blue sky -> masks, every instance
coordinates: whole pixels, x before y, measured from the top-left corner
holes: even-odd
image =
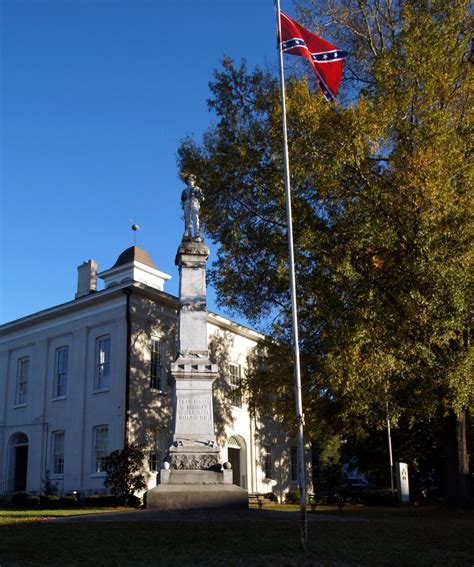
[[[258,64],[277,68],[277,60],[273,0],[1,0],[1,112],[0,116],[1,188],[1,322],[6,322],[75,298],[77,265],[93,257],[103,270],[112,266],[121,251],[133,244],[130,218],[141,226],[136,243],[148,251],[158,268],[174,276],[165,289],[177,296],[179,275],[173,261],[183,228],[179,198],[183,183],[177,178],[176,153],[180,140],[190,134],[198,139],[214,118],[207,110],[208,84],[225,53],[235,59],[246,58],[250,66]],[[215,297],[211,289],[209,308],[226,314],[215,306]],[[281,6],[292,14],[290,1]]]

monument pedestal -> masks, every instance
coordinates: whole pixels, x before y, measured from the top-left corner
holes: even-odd
[[[173,413],[173,443],[169,450],[166,468],[160,471],[159,485],[147,492],[147,508],[162,510],[175,510],[217,508],[248,508],[248,492],[232,483],[232,470],[221,467],[214,429],[213,408],[213,383],[218,375],[217,365],[210,362],[208,348],[205,268],[209,251],[201,238],[183,238],[177,253],[176,262],[180,270],[179,338],[179,351],[177,359],[170,367],[174,380]]]
[[[224,470],[220,472],[201,470],[181,470],[163,469],[160,473],[160,484],[147,492],[147,508],[159,510],[218,509],[244,509],[248,507],[248,492],[232,483],[232,470]]]
[[[174,427],[173,444],[169,451],[169,462],[172,469],[179,469],[209,470],[216,467],[220,469],[219,460],[219,453],[214,432],[213,407],[213,383],[218,373],[216,365],[211,363],[208,358],[188,357],[180,356],[171,366],[171,372],[175,380],[174,389]]]

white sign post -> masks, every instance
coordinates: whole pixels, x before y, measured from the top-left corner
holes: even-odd
[[[396,482],[398,495],[398,499],[400,504],[408,504],[410,499],[409,496],[409,487],[408,470],[408,466],[406,463],[398,462],[395,464]]]

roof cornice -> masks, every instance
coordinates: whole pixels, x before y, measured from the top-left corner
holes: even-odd
[[[118,285],[94,292],[76,299],[35,313],[7,323],[0,325],[0,338],[19,331],[25,328],[41,324],[65,316],[73,314],[81,310],[111,301],[130,291],[144,298],[152,300],[177,313],[179,305],[179,299],[175,296],[134,281],[133,284]],[[207,322],[221,329],[226,330],[253,341],[259,341],[265,338],[262,334],[250,328],[237,323],[221,315],[208,311]]]
[[[223,330],[227,330],[232,332],[245,338],[249,339],[253,341],[259,341],[265,338],[264,335],[250,328],[237,323],[221,315],[212,312],[208,312],[207,321]]]
[[[98,305],[117,298],[123,294],[125,290],[135,291],[154,300],[172,309],[177,309],[178,304],[178,300],[173,296],[164,292],[151,288],[135,282],[134,284],[121,285],[117,285],[100,291],[94,292],[76,299],[35,313],[7,323],[0,325],[0,337],[19,331],[26,327],[44,323],[50,320],[72,314],[81,310]]]

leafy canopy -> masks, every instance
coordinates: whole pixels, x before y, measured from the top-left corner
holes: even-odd
[[[291,77],[287,80],[287,111],[299,311],[306,421],[313,433],[323,418],[354,433],[365,423],[382,423],[388,403],[393,421],[403,414],[409,419],[426,419],[436,413],[459,412],[471,403],[472,387],[471,309],[472,175],[469,72],[470,18],[468,3],[464,0],[420,2],[416,0],[351,2],[333,0],[323,3],[306,2],[299,8],[309,28],[316,21],[334,33],[334,42],[351,53],[343,98],[351,103],[344,106],[328,105],[305,78]],[[181,174],[196,173],[207,198],[202,213],[205,231],[220,246],[211,276],[222,304],[239,312],[258,325],[272,320],[271,339],[261,346],[254,371],[249,372],[247,384],[252,408],[264,408],[271,390],[274,411],[286,417],[293,412],[290,345],[291,330],[281,131],[281,108],[277,78],[269,71],[252,70],[225,58],[210,87],[212,96],[208,104],[218,118],[199,144],[190,139],[184,141],[178,151]]]

